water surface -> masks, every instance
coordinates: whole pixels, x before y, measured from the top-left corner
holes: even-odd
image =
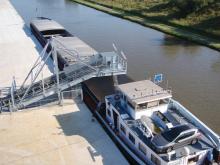
[[[78,4],[63,0],[12,0],[13,4],[28,25],[32,17],[40,16],[49,17],[59,22],[72,33],[78,36],[83,40],[99,51],[113,51],[112,43],[115,43],[119,49],[124,51],[128,59],[128,76],[135,80],[140,80],[153,75],[156,73],[163,73],[170,86],[172,87],[174,98],[176,99],[208,125],[220,134],[220,119],[219,121],[220,113],[220,52],[211,49],[206,47],[191,43],[168,36],[163,33],[142,26],[104,13]]]

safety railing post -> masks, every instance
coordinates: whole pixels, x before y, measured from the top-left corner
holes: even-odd
[[[43,94],[45,97],[45,89],[44,82],[43,69],[42,72],[41,77],[42,75],[41,79],[42,77],[42,82]]]

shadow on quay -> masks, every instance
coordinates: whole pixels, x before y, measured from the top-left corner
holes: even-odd
[[[60,130],[61,130],[60,134],[64,134],[66,137],[67,141],[70,145],[74,144],[73,145],[77,144],[77,146],[79,149],[78,153],[80,157],[82,157],[83,161],[84,161],[88,160],[87,155],[91,156],[91,160],[95,163],[99,163],[96,161],[100,161],[100,156],[101,158],[102,164],[109,165],[117,163],[123,164],[123,159],[119,156],[117,152],[113,153],[112,152],[116,149],[114,144],[111,142],[110,138],[106,135],[104,131],[99,124],[93,117],[91,113],[88,109],[85,104],[79,103],[76,104],[78,111],[74,111],[69,113],[56,115],[55,116],[60,126]],[[80,154],[83,153],[83,155]],[[83,149],[84,151],[81,150]]]

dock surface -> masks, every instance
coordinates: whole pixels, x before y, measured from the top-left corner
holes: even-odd
[[[0,87],[10,87],[11,85],[13,76],[15,76],[16,82],[18,86],[21,85],[32,66],[36,60],[39,56],[39,52],[43,49],[42,48],[35,38],[31,33],[28,27],[12,5],[9,0],[0,0],[0,59],[0,66],[1,70],[0,79]],[[51,74],[50,70],[46,67],[44,70],[44,77],[50,76]]]
[[[91,113],[83,102],[75,103],[72,99],[62,106],[54,105],[18,112],[11,115],[4,114],[0,115],[0,135],[1,139],[0,144],[0,164],[15,165],[25,164],[38,165],[65,165],[69,164],[80,165],[100,164],[109,165],[117,164],[124,165],[128,164],[126,160],[97,121],[92,121],[92,115]]]
[[[76,103],[72,98],[62,106],[59,106],[55,104],[38,107],[35,108],[12,113],[4,113],[0,114],[0,153],[0,165],[30,165],[68,165],[72,164],[77,165],[93,165],[101,164],[110,165],[114,164],[127,165],[128,163],[115,145],[97,121],[93,119],[92,114],[83,102],[79,101]],[[36,59],[39,57],[39,53],[42,49],[39,43],[31,33],[29,29],[10,2],[9,0],[0,0],[0,58],[1,56],[0,65],[0,87],[11,87],[12,78],[14,75],[18,86],[22,83]],[[46,67],[44,71],[44,77],[51,75],[51,68]]]

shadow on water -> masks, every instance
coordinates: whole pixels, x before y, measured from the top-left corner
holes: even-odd
[[[220,73],[220,58],[219,60],[214,62],[211,66],[212,70],[217,73]]]
[[[178,55],[184,51],[184,54],[187,55],[187,54],[193,57],[194,56],[196,56],[200,50],[200,47],[194,43],[189,41],[178,38],[174,36],[170,36],[170,35],[165,34],[164,33],[163,38],[160,39],[160,45],[164,47],[163,48],[162,51],[164,52],[163,55],[168,58],[171,59],[175,60],[178,56]]]
[[[192,42],[178,38],[170,35],[164,34],[163,40],[161,41],[161,45],[169,46],[173,46],[180,45],[185,47],[192,46],[196,46],[196,44]]]

